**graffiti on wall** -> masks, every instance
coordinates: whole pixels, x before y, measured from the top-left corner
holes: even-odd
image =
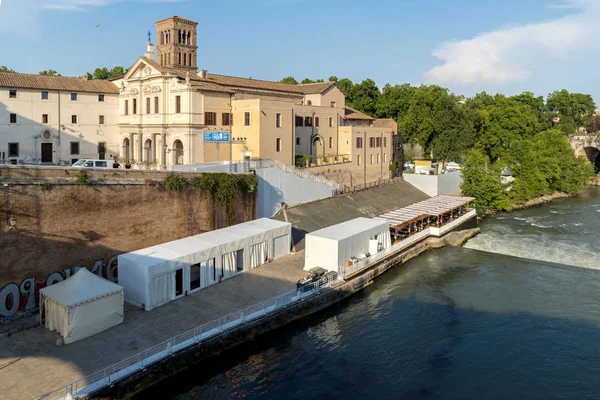
[[[51,273],[44,281],[38,281],[33,277],[28,277],[22,280],[20,284],[14,283],[9,283],[0,289],[0,322],[4,322],[27,312],[36,310],[39,305],[39,290],[43,288],[60,282],[68,278],[77,272],[83,266],[80,265]],[[94,264],[90,271],[95,274],[111,281],[117,283],[118,279],[118,255],[114,255],[105,263],[103,259],[97,260]]]

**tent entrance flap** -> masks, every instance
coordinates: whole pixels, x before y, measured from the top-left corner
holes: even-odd
[[[222,255],[222,277],[225,279],[232,277],[238,273],[243,272],[244,268],[243,255],[243,249],[242,249]]]
[[[255,268],[267,262],[269,257],[268,252],[268,243],[265,241],[252,246],[251,245],[250,252],[250,268]]]
[[[175,297],[177,297],[183,295],[183,269],[177,269],[175,272]]]
[[[174,298],[175,286],[175,277],[173,272],[169,272],[160,276],[154,277],[153,281],[152,302],[152,307],[156,307],[170,301]]]

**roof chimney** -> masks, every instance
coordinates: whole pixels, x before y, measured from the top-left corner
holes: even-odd
[[[200,77],[203,79],[207,79],[207,77],[208,71],[204,69],[203,68],[200,72]]]

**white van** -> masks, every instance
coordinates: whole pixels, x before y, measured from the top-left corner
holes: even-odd
[[[112,168],[112,164],[113,164],[112,160],[108,160],[86,159],[80,159],[72,165],[72,167],[79,168]]]

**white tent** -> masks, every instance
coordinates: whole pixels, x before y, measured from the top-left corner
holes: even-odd
[[[67,344],[99,333],[123,322],[124,314],[124,287],[102,278],[83,268],[77,271],[73,276],[64,281],[44,288],[40,290],[40,321],[45,318],[45,327],[62,335]]]
[[[378,220],[361,217],[307,234],[305,238],[305,271],[315,267],[320,267],[330,271],[338,271],[338,267],[342,266],[353,257],[364,258],[367,253],[373,254],[391,246],[389,223],[383,220]]]
[[[125,295],[127,300],[148,310],[187,294],[214,284],[289,253],[291,240],[291,224],[264,218],[209,232],[121,255],[118,257],[119,273],[119,282],[125,289]]]

